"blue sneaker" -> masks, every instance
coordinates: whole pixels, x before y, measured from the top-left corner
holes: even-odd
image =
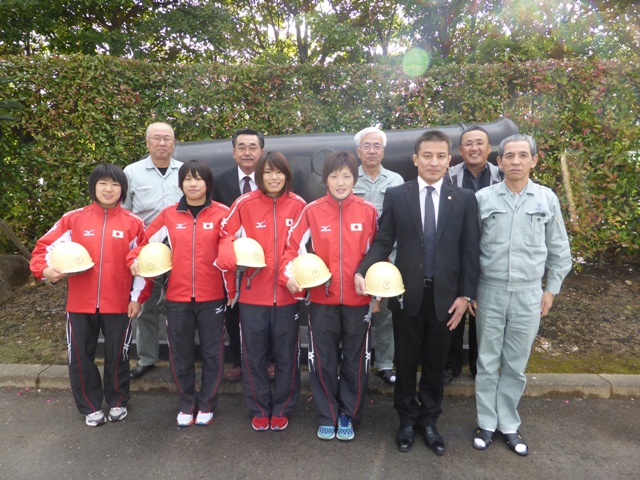
[[[351,417],[343,413],[339,415],[337,431],[336,435],[339,440],[346,441],[352,440],[355,436],[354,431],[351,420]]]
[[[317,434],[320,439],[325,440],[332,440],[335,436],[335,430],[336,430],[334,426],[320,426],[319,425]]]

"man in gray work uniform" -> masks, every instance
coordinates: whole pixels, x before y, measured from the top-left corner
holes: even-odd
[[[505,174],[504,182],[477,191],[478,217],[481,228],[480,249],[480,278],[477,293],[477,312],[476,317],[479,349],[476,380],[477,429],[472,444],[475,449],[484,450],[490,445],[495,431],[499,430],[512,451],[521,456],[528,455],[528,447],[518,430],[521,424],[517,408],[526,384],[525,370],[533,342],[537,334],[541,317],[547,315],[566,275],[570,271],[572,263],[569,243],[558,198],[550,189],[532,182],[528,177],[538,160],[536,141],[528,135],[513,135],[503,140],[499,147],[498,164]],[[546,280],[543,292],[542,282],[546,270]]]
[[[171,126],[162,122],[156,122],[149,125],[146,132],[146,143],[150,156],[128,166],[124,169],[129,185],[129,193],[122,206],[142,218],[146,227],[151,223],[163,208],[179,201],[183,194],[179,186],[178,171],[182,163],[172,158],[175,146],[175,136]],[[141,314],[137,317],[136,344],[139,360],[136,366],[129,371],[132,378],[138,378],[154,367],[159,355],[159,338],[162,286],[157,278],[151,296],[143,305]]]
[[[381,165],[387,140],[385,133],[376,127],[369,127],[358,132],[354,137],[358,154],[361,164],[358,169],[358,178],[353,190],[354,194],[372,203],[376,208],[379,216],[382,211],[384,196],[387,188],[403,184],[404,180],[399,174],[386,169]],[[387,306],[387,302],[385,298],[380,304],[380,310],[372,315],[372,324],[375,328],[375,365],[378,371],[378,375],[388,384],[394,384],[396,377],[393,369],[394,343],[392,317],[391,313]],[[395,247],[390,257],[391,261],[395,260]]]

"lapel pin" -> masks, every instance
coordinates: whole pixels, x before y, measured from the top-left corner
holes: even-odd
[[[451,196],[446,197],[449,199],[447,200],[451,200]]]

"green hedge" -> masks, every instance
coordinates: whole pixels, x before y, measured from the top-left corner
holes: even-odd
[[[640,150],[640,67],[622,62],[554,61],[484,65],[447,66],[429,69],[423,77],[409,79],[400,68],[375,65],[361,66],[245,66],[233,68],[214,65],[175,65],[148,63],[117,58],[76,56],[72,57],[12,57],[0,59],[0,78],[10,78],[11,83],[0,83],[0,99],[18,99],[24,106],[16,122],[0,122],[0,162],[3,190],[0,205],[1,216],[30,248],[62,213],[87,203],[86,178],[96,162],[109,161],[124,166],[145,154],[144,130],[150,121],[161,120],[171,122],[180,141],[228,138],[235,129],[250,125],[268,134],[353,131],[379,122],[385,130],[491,121],[503,115],[511,118],[523,132],[533,135],[541,145],[541,161],[535,172],[535,179],[556,191],[564,205],[574,256],[587,259],[614,252],[637,254],[640,244],[639,236],[640,198],[638,182],[640,158],[628,154]],[[16,250],[3,236],[0,247],[5,253]],[[559,159],[567,161],[564,178]]]

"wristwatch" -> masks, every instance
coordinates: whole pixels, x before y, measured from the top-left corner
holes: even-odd
[[[464,298],[470,303],[468,304],[472,304],[474,300],[471,298],[467,296],[462,297]]]

